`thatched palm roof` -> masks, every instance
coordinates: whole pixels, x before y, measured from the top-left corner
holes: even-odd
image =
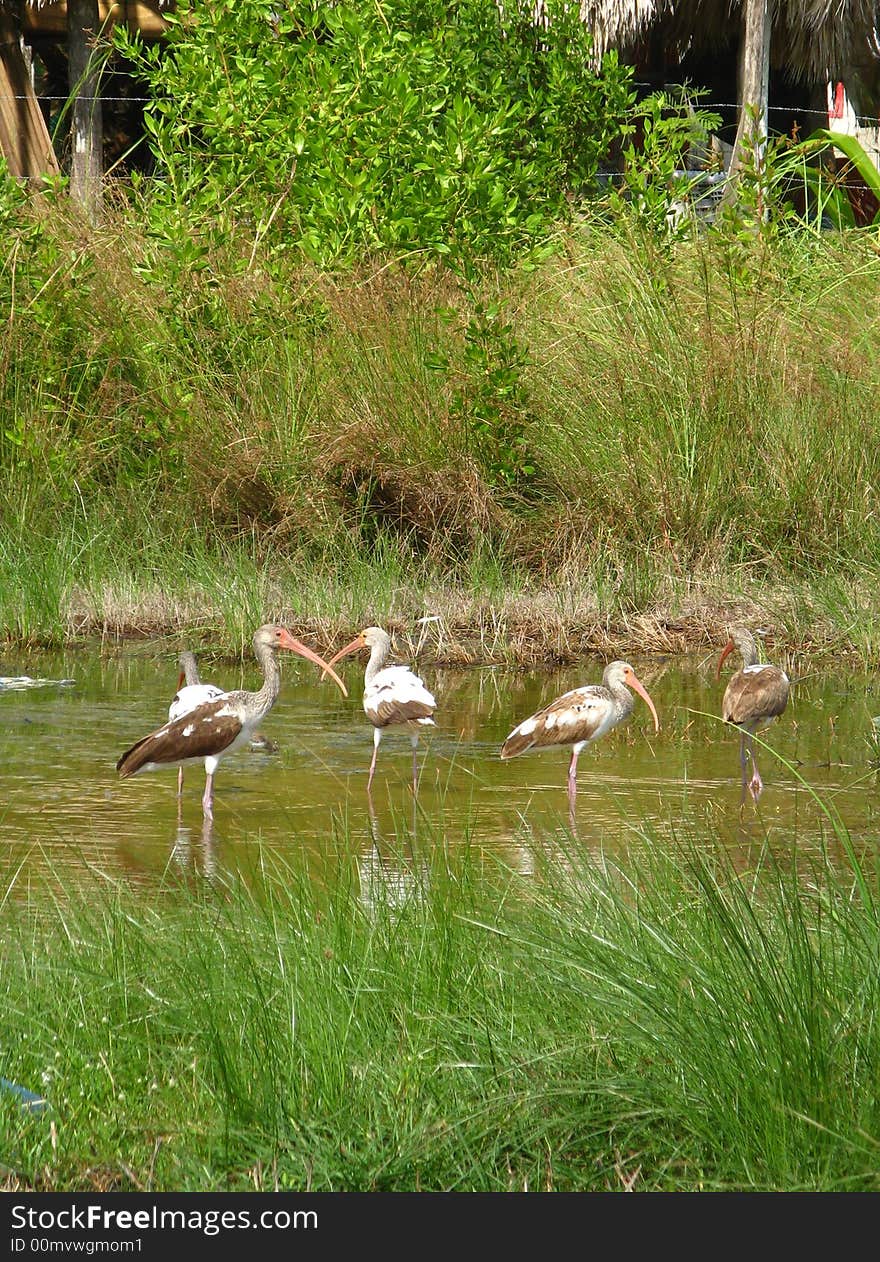
[[[775,65],[784,67],[791,76],[814,84],[879,59],[878,26],[880,7],[875,0],[769,0],[772,24],[771,59]],[[700,49],[723,49],[741,31],[743,0],[579,0],[581,16],[594,33],[598,50],[629,47],[658,27],[670,41]],[[53,1],[49,0],[0,0],[0,7],[41,9]],[[174,0],[151,0],[158,9],[173,7]]]
[[[878,13],[876,5],[868,0],[813,0],[803,6],[790,1],[779,6],[779,21],[774,21],[773,38],[778,51],[802,79],[820,80],[841,75],[848,69],[878,59]],[[798,19],[798,9],[804,9],[806,20]]]
[[[634,43],[643,35],[658,18],[663,0],[580,0],[580,16],[593,33],[597,51],[601,53],[607,49]]]
[[[795,78],[819,84],[848,70],[877,60],[880,54],[878,47],[878,7],[874,0],[769,0],[772,27],[771,60]],[[743,0],[581,0],[581,14],[594,30],[601,46],[625,48],[658,27],[670,41],[705,49],[722,48],[742,29]]]

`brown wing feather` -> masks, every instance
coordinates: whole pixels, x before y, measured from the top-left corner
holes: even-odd
[[[741,725],[757,723],[777,717],[783,713],[788,703],[790,685],[786,674],[776,666],[767,666],[759,670],[741,671],[732,677],[724,694],[722,705],[722,716],[726,722]]]
[[[122,778],[134,775],[149,763],[174,764],[221,753],[229,747],[241,731],[241,721],[235,714],[220,714],[227,704],[227,699],[223,698],[205,705],[163,726],[137,742],[119,758],[116,768]]]
[[[427,718],[432,718],[434,708],[416,700],[401,701],[391,700],[379,700],[372,703],[366,711],[367,716],[372,724],[377,727],[383,727],[391,724]]]
[[[591,740],[607,714],[608,708],[614,700],[605,688],[597,685],[573,690],[564,694],[519,724],[504,742],[500,752],[501,759],[512,758],[531,749]]]

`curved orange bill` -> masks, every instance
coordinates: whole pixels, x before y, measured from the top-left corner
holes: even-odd
[[[332,656],[326,667],[327,672],[337,662],[346,656],[364,647],[365,643],[361,632],[358,636]]]
[[[655,731],[659,732],[659,721],[655,707],[647,691],[639,679],[632,672],[626,681],[628,685],[641,696],[648,706],[652,714],[655,725]]]
[[[179,675],[178,683],[177,688],[179,692],[186,679],[185,672],[181,671]]]
[[[280,647],[296,653],[320,667],[322,671],[321,679],[328,673],[338,685],[344,696],[348,696],[347,689],[344,683],[328,663],[284,629],[279,639]]]
[[[717,666],[716,675],[716,680],[720,679],[721,669],[726,659],[733,650],[735,646],[732,640],[729,640],[722,653]]]

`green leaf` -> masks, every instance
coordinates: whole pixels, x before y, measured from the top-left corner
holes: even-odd
[[[861,143],[853,136],[835,132],[825,128],[820,128],[807,137],[804,143],[814,140],[820,140],[838,150],[852,163],[860,178],[876,197],[880,200],[880,174]]]

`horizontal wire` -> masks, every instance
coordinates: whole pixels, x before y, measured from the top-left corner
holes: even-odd
[[[22,94],[10,94],[0,93],[0,100],[28,101],[32,100],[54,102],[65,102],[70,99],[70,95],[46,95],[35,93],[31,96]],[[153,98],[132,97],[124,96],[109,96],[103,95],[96,97],[81,95],[75,99],[82,101],[99,100],[103,102],[142,103],[152,102]]]
[[[112,96],[103,95],[96,97],[82,95],[75,99],[82,101],[98,100],[109,103],[144,104],[154,103],[154,97]],[[0,100],[29,101],[36,97],[37,101],[56,102],[65,102],[70,99],[69,95],[59,95],[34,93],[34,95],[0,93]],[[781,106],[771,105],[767,107],[769,113],[797,114],[828,118],[827,110],[795,106]],[[699,107],[707,112],[719,109],[740,109],[739,104],[730,102],[708,102]],[[880,118],[867,115],[854,115],[855,121],[861,126],[880,128]]]

